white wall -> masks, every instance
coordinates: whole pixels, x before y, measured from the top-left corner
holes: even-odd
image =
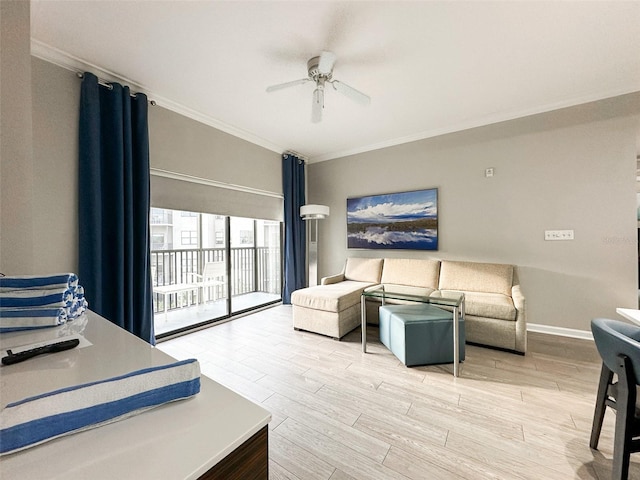
[[[320,224],[320,276],[339,272],[347,256],[396,257],[424,257],[518,264],[531,323],[589,331],[590,319],[597,316],[616,317],[615,306],[637,307],[638,269],[636,233],[636,163],[635,138],[640,126],[637,115],[640,110],[640,95],[630,95],[606,101],[526,118],[315,164],[308,165],[309,202],[330,205],[332,215]],[[348,197],[431,188],[439,188],[439,252],[346,249],[346,201]],[[574,229],[576,240],[565,242],[543,241],[545,229]],[[495,177],[485,179],[484,170],[489,167],[495,168]]]
[[[80,97],[79,90],[81,81],[74,73],[44,61],[32,58],[32,69],[34,162],[33,187],[34,208],[33,213],[34,237],[33,254],[36,273],[50,273],[62,271],[77,272],[78,258],[78,130]]]
[[[0,129],[1,133],[0,156],[0,272],[7,274],[31,274],[37,265],[33,257],[34,229],[32,221],[32,213],[35,208],[32,194],[34,185],[33,178],[34,172],[32,142],[31,83],[30,44],[30,1],[0,1],[0,105]]]

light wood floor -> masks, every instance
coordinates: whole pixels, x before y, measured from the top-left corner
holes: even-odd
[[[406,368],[377,340],[378,329],[368,329],[369,353],[362,354],[359,328],[338,342],[322,336],[293,330],[290,306],[280,306],[159,344],[158,348],[179,359],[197,357],[203,373],[272,411],[269,442],[270,478],[299,480],[400,479],[529,479],[533,480],[610,479],[615,413],[607,411],[599,451],[592,451],[588,445],[600,364],[593,342],[529,333],[529,352],[524,356],[469,345],[459,379],[453,379],[450,366]],[[640,453],[633,457],[630,478],[640,479]]]

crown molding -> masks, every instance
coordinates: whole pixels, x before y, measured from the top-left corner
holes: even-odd
[[[233,126],[165,97],[157,95],[149,88],[131,79],[115,73],[70,54],[38,40],[31,38],[31,55],[35,57],[69,70],[79,73],[87,71],[106,81],[123,83],[129,86],[133,90],[143,93],[157,105],[194,120],[207,125],[251,143],[277,153],[282,153],[287,148],[275,144],[265,139]]]
[[[411,135],[390,139],[377,143],[351,149],[333,152],[316,156],[310,158],[309,163],[315,163],[354,155],[408,143],[475,128],[549,112],[615,97],[640,92],[640,84],[625,89],[621,89],[577,97],[564,101],[552,103],[538,107],[494,114],[470,121],[455,124],[441,128],[419,132]]]

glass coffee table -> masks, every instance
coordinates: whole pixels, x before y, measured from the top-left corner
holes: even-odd
[[[458,321],[453,320],[464,320],[464,316],[465,298],[464,293],[449,291],[444,292],[438,291],[433,292],[430,296],[426,296],[395,292],[392,289],[386,288],[382,285],[366,288],[361,296],[361,311],[362,345],[363,353],[367,353],[366,348],[367,341],[366,336],[366,300],[370,298],[373,299],[379,299],[384,306],[387,299],[399,300],[405,302],[412,302],[429,304],[444,307],[450,307],[453,312],[452,319],[453,323],[453,350],[454,354],[453,371],[454,378],[459,376],[459,335],[458,333],[459,325]]]

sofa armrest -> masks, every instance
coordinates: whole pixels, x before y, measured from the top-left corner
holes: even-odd
[[[516,341],[515,350],[524,354],[527,349],[527,333],[526,329],[527,321],[526,317],[527,317],[525,309],[526,307],[526,301],[519,284],[517,284],[512,286],[512,297],[516,311]]]
[[[332,276],[324,277],[321,280],[321,285],[326,285],[333,284],[341,282],[345,280],[345,276],[343,272],[339,274],[333,275]]]
[[[522,312],[525,310],[525,298],[522,292],[520,285],[513,285],[512,288],[512,297],[515,307],[517,311]]]

